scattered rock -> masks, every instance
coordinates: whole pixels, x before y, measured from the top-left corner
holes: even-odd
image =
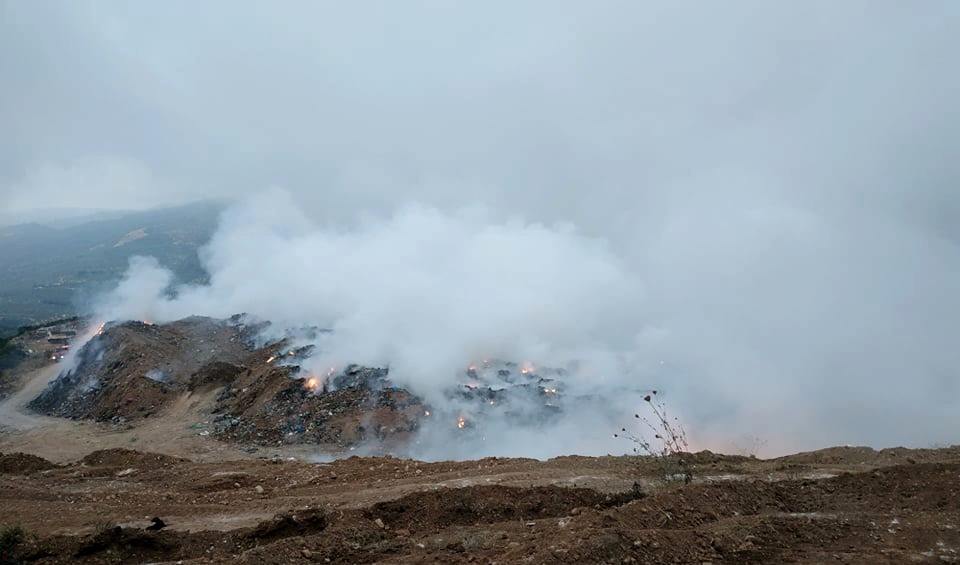
[[[167,524],[159,517],[155,517],[151,519],[152,524],[144,529],[152,531],[158,531],[166,527]]]

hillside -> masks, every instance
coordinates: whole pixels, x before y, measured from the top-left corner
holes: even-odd
[[[197,256],[197,249],[207,241],[214,230],[221,207],[215,203],[206,202],[166,209],[126,213],[119,216],[97,214],[84,222],[74,218],[58,227],[32,223],[0,227],[0,317],[0,336],[9,334],[18,327],[56,318],[68,317],[78,313],[85,299],[119,279],[126,268],[130,257],[136,255],[151,255],[173,270],[181,282],[201,281],[206,276]]]

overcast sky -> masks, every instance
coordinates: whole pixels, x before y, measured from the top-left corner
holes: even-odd
[[[0,3],[0,203],[6,211],[35,207],[131,208],[234,195],[280,185],[314,206],[317,213],[383,207],[414,200],[444,206],[476,203],[592,225],[629,222],[639,214],[656,214],[673,199],[785,198],[804,208],[869,207],[879,213],[901,214],[952,233],[957,206],[959,74],[958,2],[646,3],[487,2],[470,5],[441,2],[327,3],[161,2],[5,2]]]
[[[960,318],[960,1],[658,2],[282,2],[0,2],[0,211],[9,213],[36,207],[139,208],[206,198],[237,197],[279,186],[290,194],[300,222],[353,222],[361,214],[385,215],[413,203],[444,211],[480,206],[496,217],[566,225],[608,246],[645,300],[628,314],[643,320],[645,336],[663,336],[649,355],[676,361],[673,377],[693,398],[723,400],[699,406],[703,423],[750,391],[736,408],[756,426],[807,399],[785,425],[798,437],[825,441],[920,442],[960,428],[960,356],[954,342]],[[877,415],[877,406],[900,405],[897,417]]]

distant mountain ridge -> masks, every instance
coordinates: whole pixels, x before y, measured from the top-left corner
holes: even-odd
[[[25,211],[0,213],[0,229],[26,224],[38,224],[42,226],[60,229],[90,222],[118,218],[141,211],[135,210],[64,208],[42,208]]]
[[[207,242],[215,229],[223,204],[218,202],[202,202],[182,206],[145,211],[96,213],[92,216],[71,218],[56,228],[36,222],[0,227],[0,316],[0,336],[19,326],[77,314],[84,299],[108,287],[122,276],[132,255],[151,255],[173,270],[179,282],[197,282],[205,280],[206,274],[197,256],[197,249]]]

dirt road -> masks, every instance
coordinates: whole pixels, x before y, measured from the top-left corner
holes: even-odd
[[[59,365],[50,365],[23,376],[20,389],[0,403],[0,452],[23,452],[37,455],[55,462],[64,462],[77,459],[94,450],[118,447],[131,448],[145,448],[170,455],[190,457],[197,461],[224,460],[250,458],[251,455],[236,446],[216,441],[204,434],[204,422],[209,420],[209,409],[212,404],[213,391],[203,394],[183,394],[159,417],[141,423],[137,426],[104,424],[92,421],[77,421],[40,415],[26,408],[26,404],[35,397],[59,372]],[[263,450],[263,454],[274,455],[276,450]]]
[[[23,386],[5,399],[0,404],[0,429],[6,433],[15,431],[20,432],[36,428],[44,424],[49,425],[54,423],[56,419],[43,417],[25,410],[26,404],[38,395],[59,372],[59,364],[51,364],[32,372],[24,378]]]

